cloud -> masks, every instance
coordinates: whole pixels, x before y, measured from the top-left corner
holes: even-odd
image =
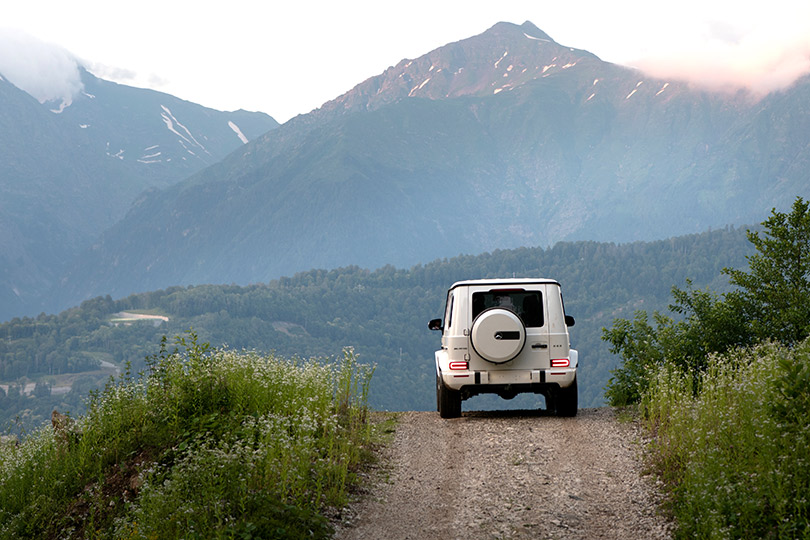
[[[100,78],[125,84],[130,84],[138,78],[137,72],[129,69],[111,66],[97,62],[86,62],[85,67],[92,73]]]
[[[53,101],[60,101],[68,105],[83,88],[76,59],[65,49],[39,40],[18,30],[0,28],[0,74],[14,85],[23,90],[42,103]]]
[[[170,86],[170,80],[150,72],[140,72],[130,69],[113,66],[98,62],[91,62],[83,61],[82,63],[87,70],[97,77],[120,84],[142,88],[149,88],[160,91],[162,89]]]
[[[764,94],[787,87],[801,76],[810,73],[810,21],[805,17],[796,17],[798,24],[790,24],[788,20],[774,21],[782,24],[759,24],[753,20],[745,24],[732,24],[727,21],[709,19],[693,34],[682,35],[680,42],[658,50],[631,64],[656,77],[683,79],[711,89],[719,89],[744,87],[757,94]]]

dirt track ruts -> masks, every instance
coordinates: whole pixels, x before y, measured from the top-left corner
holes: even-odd
[[[637,431],[631,423],[618,422],[612,408],[582,409],[576,418],[558,418],[539,411],[464,412],[460,419],[443,420],[434,412],[401,412],[393,442],[385,449],[381,466],[364,495],[343,511],[336,524],[336,538],[373,540],[480,539],[657,539],[670,537],[670,526],[657,509],[659,495],[650,478],[642,475]]]

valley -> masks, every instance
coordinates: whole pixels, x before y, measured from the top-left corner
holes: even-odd
[[[376,410],[431,410],[436,407],[433,383],[433,353],[440,344],[437,334],[428,330],[426,322],[443,314],[447,288],[455,281],[477,277],[517,276],[525,277],[548,276],[560,280],[567,313],[575,317],[576,325],[571,328],[572,345],[580,351],[580,407],[594,407],[604,405],[603,389],[618,362],[601,338],[602,329],[611,325],[615,317],[631,317],[637,309],[666,311],[672,284],[682,285],[688,277],[696,286],[724,290],[722,267],[743,265],[750,250],[743,230],[731,228],[656,242],[624,244],[585,242],[561,243],[549,249],[502,250],[488,254],[443,259],[401,270],[391,266],[372,271],[355,267],[304,272],[263,284],[174,287],[120,298],[98,297],[58,314],[18,319],[0,325],[0,382],[10,386],[41,382],[40,397],[0,396],[0,422],[8,429],[19,411],[25,409],[28,426],[46,420],[52,408],[81,412],[84,393],[103,385],[115,371],[136,373],[146,367],[146,359],[159,351],[164,337],[170,351],[176,338],[192,329],[214,347],[272,351],[286,358],[338,358],[345,346],[352,346],[362,361],[377,365],[368,401]],[[464,410],[543,408],[543,398],[527,395],[509,401],[482,395],[463,403]],[[56,395],[51,388],[68,386],[65,380],[74,380],[72,392]]]

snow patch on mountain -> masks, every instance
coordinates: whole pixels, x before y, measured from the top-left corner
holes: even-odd
[[[196,154],[189,149],[183,141],[199,148],[206,153],[209,153],[205,147],[197,141],[188,128],[178,121],[169,108],[164,105],[161,105],[162,110],[164,111],[161,116],[168,129],[182,139],[179,141],[189,153],[196,156]],[[177,130],[181,129],[183,133]],[[178,129],[174,129],[176,125]]]
[[[137,161],[141,163],[147,164],[158,163],[163,161],[161,157],[162,156],[162,152],[158,150],[160,145],[153,145],[149,147],[143,149],[144,154]]]
[[[124,160],[124,154],[125,150],[124,149],[120,149],[116,152],[114,153],[111,151],[110,142],[107,142],[106,147],[106,155],[117,158],[120,160]]]
[[[242,143],[247,144],[248,142],[248,138],[244,135],[240,129],[234,122],[230,121],[229,120],[228,124],[231,129],[235,132],[237,136],[242,142]]]
[[[412,97],[416,91],[420,90],[432,79],[429,77],[420,84],[412,88],[409,93],[409,97]]]
[[[141,163],[147,164],[158,163],[162,161],[160,158],[162,154],[161,152],[156,152],[151,154],[145,155],[138,159],[137,161]]]
[[[60,114],[68,107],[72,104],[72,99],[71,101],[65,100],[67,99],[62,99],[59,104],[56,108],[51,108],[50,110],[51,112],[56,114]]]
[[[545,42],[550,43],[551,41],[547,39],[532,36],[524,32],[523,35],[527,38],[533,40]]]

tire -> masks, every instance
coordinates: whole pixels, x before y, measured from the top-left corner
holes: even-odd
[[[572,417],[576,416],[578,408],[578,395],[577,380],[575,378],[572,384],[566,388],[560,388],[555,398],[555,411],[557,416],[562,417]]]
[[[448,389],[443,383],[441,379],[437,374],[436,380],[437,404],[438,411],[441,418],[457,418],[461,416],[461,395],[459,391]]]
[[[523,323],[519,316],[509,309],[494,307],[482,311],[473,322],[470,334],[470,340],[473,348],[478,355],[487,361],[496,364],[500,364],[510,361],[519,355],[526,343],[526,331]]]

